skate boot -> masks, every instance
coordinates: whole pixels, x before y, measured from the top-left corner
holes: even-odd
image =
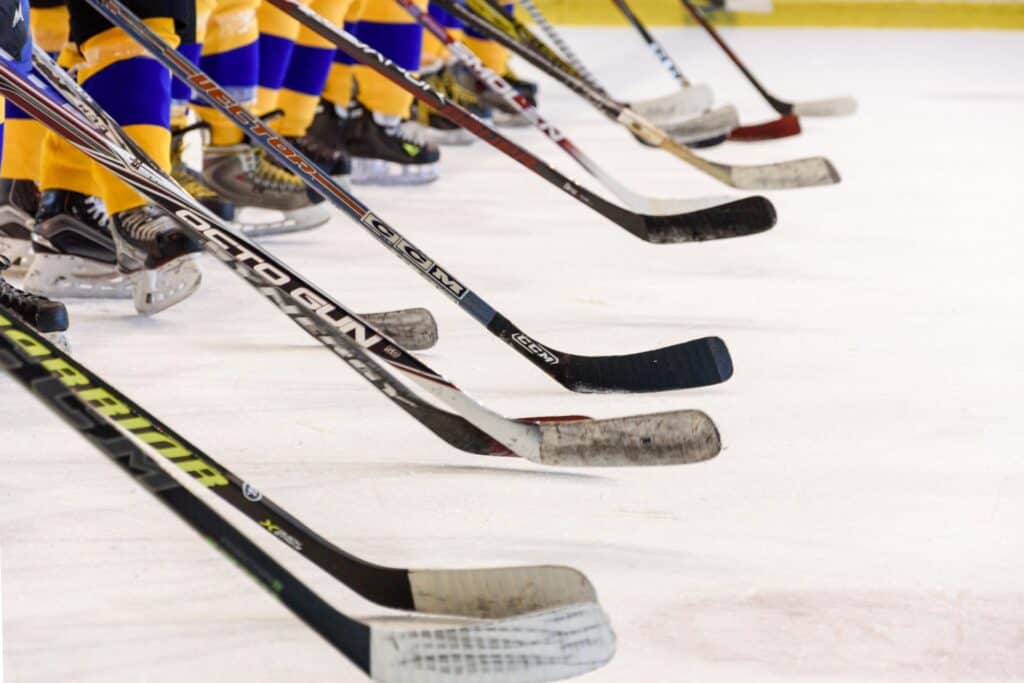
[[[171,156],[171,176],[194,198],[206,208],[219,217],[228,222],[233,222],[235,213],[235,209],[233,204],[219,195],[209,186],[201,173],[188,165],[183,158],[184,137],[193,127],[172,131]]]
[[[344,122],[340,120],[333,104],[321,99],[312,123],[303,136],[287,138],[295,147],[345,188],[349,188],[351,171],[351,161],[344,147]]]
[[[438,148],[426,142],[418,133],[418,127],[411,126],[400,117],[374,113],[355,103],[348,111],[347,124],[344,128],[345,140],[344,146],[352,157],[352,184],[404,185],[426,184],[437,180],[440,155]]]
[[[154,205],[145,205],[120,212],[112,217],[113,236],[117,249],[117,268],[122,274],[133,279],[135,284],[133,299],[137,312],[147,315],[155,314],[185,299],[199,287],[201,277],[193,255],[202,251],[202,244],[188,234],[164,211]]]
[[[299,178],[272,161],[264,150],[242,142],[238,145],[205,148],[203,177],[210,188],[223,198],[233,203],[237,211],[235,225],[243,234],[255,237],[309,230],[326,223],[330,217],[327,205],[312,198]],[[279,217],[271,218],[267,211],[277,213]]]
[[[412,122],[419,130],[420,136],[429,143],[442,146],[462,146],[473,144],[477,139],[475,135],[438,114],[436,110],[416,99],[412,106]],[[449,68],[439,61],[420,71],[419,77],[449,100],[458,104],[486,122],[491,122],[492,116],[491,109],[483,107],[474,91],[463,88],[455,81]]]
[[[65,333],[69,326],[66,308],[62,303],[28,293],[5,281],[4,277],[12,266],[11,262],[6,256],[0,255],[0,304],[17,314],[24,321],[46,336],[52,343],[69,353],[70,347]]]
[[[34,181],[0,179],[0,255],[6,255],[10,262],[8,273],[17,275],[26,269],[31,258],[31,229],[39,202],[39,193]]]
[[[493,111],[492,117],[495,125],[518,127],[531,125],[529,119],[522,115],[516,107],[509,103],[500,95],[491,90],[484,82],[480,80],[463,64],[457,62],[450,65],[446,68],[450,73],[450,79],[454,84],[453,89],[461,99],[470,100],[475,97],[479,107]],[[519,93],[523,94],[529,104],[536,104],[531,95],[516,88]]]
[[[99,198],[65,190],[53,189],[42,192],[32,235],[33,258],[24,281],[24,288],[31,293],[56,298],[131,298],[133,290],[133,280],[117,270],[116,248],[110,230],[108,217],[102,202]]]

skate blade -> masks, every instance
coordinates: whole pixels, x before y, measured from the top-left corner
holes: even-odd
[[[155,269],[148,269],[137,273],[133,300],[136,310],[142,315],[153,315],[169,308],[189,297],[200,286],[201,274],[197,266],[193,255],[187,255],[173,260]]]
[[[6,256],[10,261],[11,265],[5,272],[9,275],[21,275],[28,269],[32,261],[31,242],[28,240],[5,236],[0,235],[0,255]]]
[[[330,218],[330,212],[326,203],[322,203],[287,212],[251,207],[242,207],[233,225],[239,232],[248,237],[262,237],[306,231],[314,229],[328,222]]]
[[[71,353],[71,346],[66,332],[51,332],[47,333],[44,333],[44,337],[53,344],[66,353]]]
[[[431,183],[439,179],[438,163],[412,165],[402,164],[378,159],[352,158],[352,171],[351,180],[353,184],[392,185],[419,185]]]
[[[124,299],[132,297],[134,276],[121,273],[115,265],[96,262],[75,256],[59,254],[35,253],[23,284],[24,289],[30,293],[57,299],[68,298]]]

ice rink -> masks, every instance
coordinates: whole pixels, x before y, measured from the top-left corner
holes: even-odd
[[[697,407],[716,419],[725,449],[710,463],[664,469],[555,469],[455,452],[413,421],[208,256],[203,259],[204,284],[193,298],[153,319],[138,318],[128,302],[70,302],[74,356],[341,547],[377,563],[413,567],[469,567],[545,563],[577,566],[593,581],[619,638],[616,658],[587,683],[714,681],[991,681],[1024,679],[1024,480],[1021,161],[1024,156],[1024,37],[1016,32],[727,29],[722,32],[776,96],[797,100],[850,94],[861,104],[853,118],[803,120],[804,134],[787,140],[702,150],[709,159],[751,163],[827,155],[844,177],[839,186],[767,193],[780,213],[777,228],[759,236],[703,244],[658,246],[639,241],[484,145],[445,149],[440,182],[415,189],[357,188],[357,195],[527,332],[559,349],[582,354],[627,353],[708,335],[724,337],[734,357],[735,377],[716,388],[651,395],[572,395],[531,367],[343,216],[315,232],[264,241],[284,260],[359,312],[426,305],[439,320],[440,343],[422,357],[485,404],[508,416],[577,413],[600,417]],[[0,378],[3,638],[6,682],[364,681],[354,667],[7,378]],[[620,181],[645,194],[682,197],[735,194],[662,152],[645,148],[557,84],[541,77],[541,110]],[[566,29],[566,36],[614,93],[626,98],[667,94],[674,84],[637,36],[624,29]],[[712,84],[718,102],[737,104],[744,124],[775,117],[714,44],[697,28],[656,31],[693,80]],[[358,617],[387,617],[217,500],[203,496],[336,606]],[[589,186],[568,157],[534,130],[513,130],[511,136]]]

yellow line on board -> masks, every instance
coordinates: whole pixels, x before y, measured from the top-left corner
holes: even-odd
[[[775,0],[773,11],[766,13],[742,12],[714,13],[715,25],[732,26],[792,26],[904,28],[1024,29],[1024,1],[958,2],[898,2],[843,0]],[[534,0],[552,23],[584,25],[626,25],[625,21],[610,0]],[[644,22],[653,25],[694,25],[679,0],[632,0],[631,5]],[[523,19],[528,21],[528,17],[520,10]]]

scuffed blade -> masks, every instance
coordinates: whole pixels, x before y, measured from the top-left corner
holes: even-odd
[[[478,618],[504,618],[567,605],[597,601],[595,589],[585,575],[573,568],[561,566],[528,566],[485,569],[447,570],[409,570],[409,577],[416,610],[425,613],[454,615]]]
[[[544,423],[539,425],[541,430],[540,463],[555,466],[652,466],[696,463],[713,458],[721,449],[720,435],[712,419],[700,410],[685,410],[645,415],[570,423]]]
[[[732,166],[730,172],[731,184],[734,188],[752,190],[788,189],[837,184],[841,177],[828,159],[815,157],[772,164],[749,166]]]
[[[370,677],[382,683],[545,683],[579,675],[598,669],[611,660],[615,652],[615,636],[602,609],[595,603],[584,603],[499,621],[487,621],[460,628],[434,629],[384,630],[376,626],[371,629],[370,652]]]
[[[713,105],[713,94],[709,86],[705,84],[692,85],[668,95],[646,100],[636,101],[628,104],[629,108],[646,119],[658,124],[678,121],[692,115],[706,111]]]
[[[407,350],[414,351],[425,350],[433,347],[438,341],[438,332],[436,322],[429,310],[422,308],[413,308],[386,312],[360,314],[361,317]]]
[[[733,105],[727,105],[686,120],[664,125],[663,130],[679,143],[687,143],[701,140],[711,137],[728,134],[739,125],[738,113]]]
[[[799,116],[820,117],[851,115],[857,111],[857,101],[851,97],[838,97],[836,98],[793,103],[793,113]]]

